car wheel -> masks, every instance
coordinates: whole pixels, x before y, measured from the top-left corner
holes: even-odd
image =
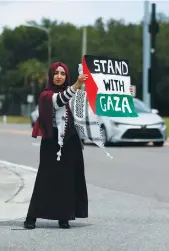
[[[101,126],[102,132],[102,137],[104,145],[105,146],[109,145],[108,144],[107,134],[106,129],[104,125]]]
[[[164,141],[159,141],[161,142],[156,142],[152,143],[154,144],[154,146],[160,147],[164,145]]]

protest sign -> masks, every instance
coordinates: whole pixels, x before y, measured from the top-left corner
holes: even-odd
[[[127,60],[119,59],[115,59],[106,57],[98,56],[85,55],[82,61],[83,73],[88,74],[88,78],[85,82],[85,90],[86,90],[89,103],[94,113],[100,116],[115,117],[138,117],[137,113],[136,113],[132,96],[130,91],[131,83],[129,65]]]

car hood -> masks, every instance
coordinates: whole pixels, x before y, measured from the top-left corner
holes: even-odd
[[[160,123],[164,122],[163,121],[163,120],[159,115],[151,113],[138,113],[138,117],[132,118],[126,118],[128,117],[120,118],[111,118],[111,120],[117,123],[120,123],[132,125],[150,125]]]

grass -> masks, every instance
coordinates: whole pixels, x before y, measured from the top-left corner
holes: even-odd
[[[30,124],[30,118],[22,116],[7,116],[7,123],[14,124]],[[0,123],[4,122],[3,121],[3,116],[0,116]]]
[[[7,116],[7,123],[16,124],[30,124],[30,119],[28,117],[20,116]],[[167,126],[167,135],[169,138],[169,117],[168,117],[164,118],[164,119]],[[2,123],[2,120],[3,122],[2,116],[0,116],[0,123]]]
[[[169,117],[165,118],[164,118],[167,128],[167,135],[169,138]]]

